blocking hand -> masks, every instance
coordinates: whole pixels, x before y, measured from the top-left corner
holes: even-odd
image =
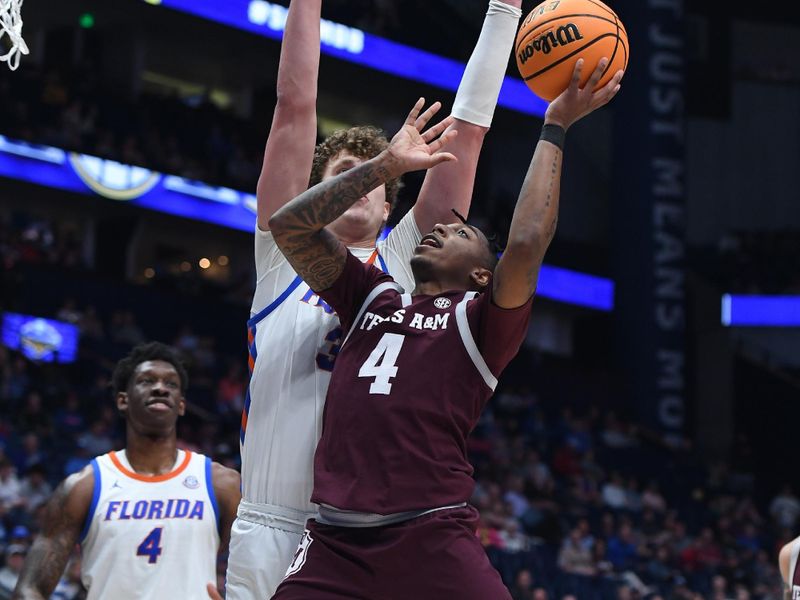
[[[398,175],[407,172],[429,169],[443,162],[458,160],[453,154],[441,151],[444,146],[458,135],[456,130],[446,131],[453,122],[455,117],[450,116],[423,132],[430,119],[441,109],[441,103],[437,102],[430,106],[424,113],[420,114],[425,102],[424,98],[420,98],[409,114],[402,128],[393,138],[387,150],[387,154],[392,165],[392,170],[396,171]]]

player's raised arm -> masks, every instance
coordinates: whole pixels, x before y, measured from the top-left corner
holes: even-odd
[[[608,103],[618,91],[623,73],[619,70],[608,84],[596,92],[592,91],[601,77],[608,62],[604,57],[598,64],[584,88],[579,87],[583,65],[583,59],[577,61],[570,86],[550,104],[546,112],[541,138],[537,146],[517,203],[511,225],[506,248],[494,272],[493,284],[494,302],[502,308],[515,308],[527,303],[536,288],[539,271],[546,251],[554,236],[557,224],[564,135],[569,126],[594,110]]]
[[[273,213],[307,188],[310,175],[317,132],[316,105],[320,47],[320,34],[321,0],[291,0],[281,50],[277,83],[277,100],[257,188],[257,220],[259,228],[265,231],[269,228],[268,222]]]
[[[323,228],[342,215],[355,203],[375,188],[407,172],[431,168],[443,162],[457,160],[452,154],[440,151],[445,144],[456,137],[456,132],[443,133],[452,122],[451,116],[422,133],[425,127],[441,106],[438,102],[420,115],[425,100],[421,98],[412,110],[402,128],[393,138],[389,148],[376,157],[333,178],[322,182],[301,194],[273,215],[269,222],[275,241],[294,269],[313,290],[321,291],[330,287],[340,275],[345,265],[347,249],[336,237]]]
[[[79,538],[89,511],[94,487],[94,477],[92,467],[88,466],[81,471],[70,476],[58,486],[45,507],[42,530],[35,540],[26,558],[12,598],[16,600],[47,600],[55,589]]]
[[[440,165],[427,173],[414,209],[414,218],[420,231],[425,232],[430,231],[436,223],[449,222],[452,216],[451,208],[467,216],[470,207],[478,161],[485,136],[490,127],[519,23],[522,0],[490,0],[488,9],[480,36],[468,63],[454,102],[452,114],[455,118],[452,129],[458,131],[458,136],[448,148],[449,152],[456,156],[458,160]]]

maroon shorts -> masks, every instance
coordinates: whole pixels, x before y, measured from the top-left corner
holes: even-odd
[[[511,596],[493,567],[475,534],[478,515],[476,509],[465,507],[439,511],[395,525],[369,528],[349,528],[328,526],[310,520],[287,577],[279,586],[273,600],[510,600]]]

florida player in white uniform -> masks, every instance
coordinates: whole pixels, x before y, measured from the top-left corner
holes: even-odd
[[[81,544],[83,585],[88,589],[88,598],[123,600],[163,598],[194,600],[208,597],[207,585],[216,586],[216,566],[218,550],[227,543],[227,535],[240,498],[238,473],[195,453],[177,449],[176,419],[184,414],[187,374],[174,349],[156,342],[139,346],[117,365],[113,378],[117,407],[126,420],[126,449],[95,458],[88,467],[64,480],[46,506],[43,529],[30,550],[13,597],[26,600],[50,598],[77,542]]]
[[[228,599],[241,600],[269,597],[281,581],[293,557],[307,519],[316,512],[310,500],[313,482],[313,455],[321,430],[321,417],[328,384],[343,335],[334,311],[316,296],[279,251],[269,229],[269,218],[283,205],[315,183],[361,164],[384,150],[388,143],[376,129],[360,127],[335,134],[316,149],[316,94],[319,59],[321,0],[291,1],[281,53],[277,84],[278,96],[257,191],[258,209],[255,248],[257,283],[248,329],[251,377],[241,429],[243,499],[232,530],[226,587]],[[521,13],[521,0],[491,0],[481,35],[454,102],[452,129],[459,132],[450,149],[460,160],[429,171],[416,204],[384,242],[375,243],[396,196],[398,181],[393,179],[367,195],[328,229],[359,258],[391,273],[401,286],[414,287],[409,261],[423,231],[449,215],[452,208],[468,213],[479,152],[491,121]]]

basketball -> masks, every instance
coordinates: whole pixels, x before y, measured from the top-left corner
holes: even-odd
[[[536,95],[548,101],[553,100],[568,87],[576,61],[581,57],[585,61],[582,76],[581,86],[585,85],[599,60],[605,56],[610,61],[596,89],[601,88],[608,83],[616,72],[627,67],[629,56],[629,49],[627,33],[621,21],[614,11],[598,0],[547,0],[539,5],[524,19],[516,39],[515,52],[520,73],[525,82]]]

